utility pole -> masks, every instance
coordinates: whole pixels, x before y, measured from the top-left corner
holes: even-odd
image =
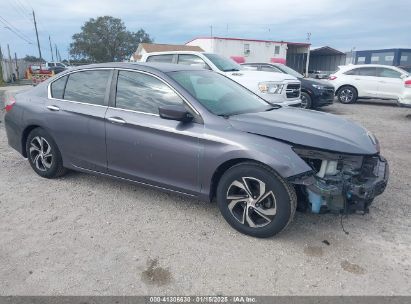
[[[49,42],[52,59],[52,62],[54,62],[54,58],[52,46],[51,41],[50,34],[49,37]]]
[[[37,40],[37,42],[39,54],[40,61],[42,58],[42,57],[40,45],[38,33],[36,21],[34,10],[32,12],[33,18],[35,29]]]
[[[351,50],[351,60],[350,64],[354,64],[355,63],[355,59],[354,56],[356,47],[353,47]]]
[[[3,83],[4,79],[3,78],[3,71],[2,67],[3,63],[3,56],[1,46],[0,47],[0,84]]]
[[[9,65],[10,75],[9,75],[11,79],[11,82],[14,82],[13,73],[12,60],[10,51],[9,44],[7,44],[8,53],[9,61]]]
[[[307,33],[307,41],[309,45],[308,46],[307,57],[306,61],[305,76],[308,77],[309,62],[310,54],[310,43],[311,33]]]
[[[55,51],[56,61],[58,61],[58,58],[57,60],[58,56],[58,51],[57,44],[55,44]]]
[[[18,63],[16,51],[15,53],[15,62],[16,70],[15,68],[16,74],[16,79],[18,80],[20,78],[19,75]]]

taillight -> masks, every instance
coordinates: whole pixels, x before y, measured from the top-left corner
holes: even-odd
[[[5,111],[7,112],[11,111],[13,107],[16,102],[14,97],[12,96],[11,96],[5,100]]]
[[[328,80],[335,80],[337,77],[333,75],[331,76],[330,77],[329,75]]]
[[[405,87],[410,88],[411,88],[411,80],[406,80],[404,83]]]

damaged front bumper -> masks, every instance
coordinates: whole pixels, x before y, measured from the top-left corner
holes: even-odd
[[[300,197],[303,201],[304,209],[309,209],[314,213],[330,212],[343,213],[360,211],[365,213],[375,197],[384,192],[389,178],[389,167],[387,162],[381,155],[365,156],[340,155],[324,152],[299,150],[295,151],[314,169],[311,173],[294,179],[290,181],[298,186]]]

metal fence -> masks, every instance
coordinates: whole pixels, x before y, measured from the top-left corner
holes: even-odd
[[[35,63],[25,61],[24,59],[11,60],[7,59],[3,59],[2,61],[1,59],[1,65],[2,75],[0,75],[2,78],[4,82],[12,82],[19,79],[24,79],[26,75],[26,71],[29,66],[30,65]]]

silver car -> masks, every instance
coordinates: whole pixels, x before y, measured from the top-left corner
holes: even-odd
[[[222,214],[229,224],[240,232],[258,237],[269,237],[283,230],[292,220],[297,207],[314,212],[366,212],[373,199],[384,191],[388,178],[388,164],[380,154],[378,141],[372,134],[362,127],[337,116],[295,108],[272,105],[245,88],[221,74],[184,65],[111,63],[83,66],[68,70],[33,88],[6,101],[5,123],[9,144],[26,158],[35,172],[44,178],[55,178],[64,174],[68,169],[114,177],[206,200],[216,200]]]

